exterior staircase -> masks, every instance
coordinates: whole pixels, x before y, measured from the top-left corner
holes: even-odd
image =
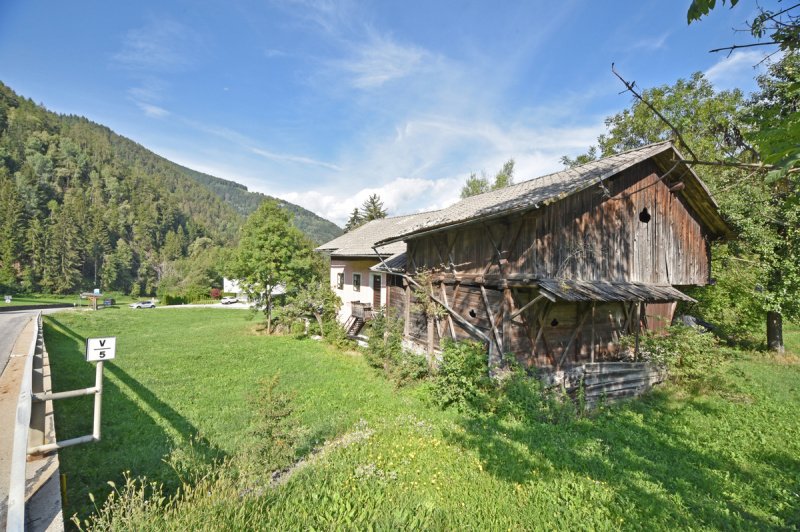
[[[351,314],[344,326],[348,336],[352,338],[357,337],[367,321],[372,318],[372,307],[369,303],[351,302]]]

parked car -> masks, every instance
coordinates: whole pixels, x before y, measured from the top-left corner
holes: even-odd
[[[154,308],[157,306],[151,301],[138,301],[140,302],[135,302],[129,305],[129,307],[135,309],[150,308]]]
[[[235,297],[223,297],[220,302],[220,303],[224,305],[227,304],[231,304],[239,302],[237,301],[239,300]]]

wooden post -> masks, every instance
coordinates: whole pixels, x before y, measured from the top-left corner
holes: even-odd
[[[513,307],[513,299],[510,288],[506,287],[503,294],[504,298],[502,308],[502,342],[506,352],[511,352],[511,347],[512,331],[511,314]]]
[[[404,338],[408,338],[410,331],[411,304],[411,288],[410,284],[406,279],[405,283],[405,297],[404,320]]]
[[[456,335],[454,327],[453,319],[449,312],[447,314],[447,319],[452,339],[456,341]],[[450,305],[447,296],[446,291],[446,287],[444,281],[440,285],[441,289],[441,293],[443,302],[449,307]]]
[[[591,364],[595,362],[595,345],[596,341],[595,334],[595,312],[596,302],[592,301],[591,320],[591,339],[590,360]]]
[[[487,294],[485,288],[483,284],[480,284],[480,289],[483,300],[485,307],[490,323],[494,337],[500,356],[502,356],[503,347],[501,338],[500,337],[491,307],[490,307]]]
[[[637,360],[639,356],[639,348],[640,324],[641,326],[640,319],[640,312],[641,304],[637,304],[635,310],[636,327],[635,332],[635,347],[634,356]]]

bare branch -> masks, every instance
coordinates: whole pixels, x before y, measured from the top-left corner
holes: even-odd
[[[768,171],[778,169],[773,165],[758,163],[745,163],[725,161],[705,161],[694,159],[690,160],[684,160],[678,161],[690,165],[716,166],[737,168],[762,170]]]
[[[696,161],[697,157],[694,152],[693,152],[676,127],[665,117],[649,102],[642,97],[634,88],[635,82],[628,82],[616,71],[614,63],[612,63],[612,71],[616,77],[621,80],[626,87],[628,91],[632,93],[636,99],[637,99],[654,112],[663,122],[669,126],[689,155]]]
[[[763,46],[779,44],[778,42],[774,41],[770,41],[768,42],[763,42],[753,43],[742,45],[735,45],[709,50],[709,54],[710,53],[718,52],[728,50],[731,52],[737,49],[742,48],[747,48],[759,46]]]

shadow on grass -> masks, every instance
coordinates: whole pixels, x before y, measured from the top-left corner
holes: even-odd
[[[208,465],[225,458],[224,452],[207,440],[199,435],[197,428],[178,412],[141,384],[113,361],[107,361],[105,365],[106,374],[104,380],[101,441],[60,450],[62,472],[67,475],[67,499],[65,503],[65,515],[67,519],[76,513],[83,519],[95,509],[88,495],[91,492],[100,505],[111,491],[108,481],[114,481],[118,487],[123,484],[123,473],[127,471],[134,477],[144,476],[163,485],[168,494],[174,493],[180,485],[179,473],[164,459],[177,449],[190,449],[190,464]],[[44,335],[49,354],[54,387],[58,391],[88,387],[94,384],[95,366],[86,362],[83,350],[85,339],[55,317],[50,316],[45,320]],[[55,403],[56,423],[59,440],[92,433],[93,396],[80,399],[62,400]]]
[[[501,481],[523,484],[529,481],[563,479],[566,472],[602,483],[614,492],[614,505],[628,523],[657,528],[665,526],[682,529],[704,526],[727,528],[773,528],[776,523],[753,513],[737,500],[743,485],[756,490],[759,497],[775,500],[774,487],[761,486],[757,477],[711,450],[704,450],[692,442],[696,437],[685,419],[689,409],[704,417],[719,415],[712,406],[696,401],[685,401],[677,408],[665,393],[655,392],[639,400],[624,403],[591,418],[557,424],[546,423],[530,418],[520,422],[507,422],[496,416],[466,416],[460,424],[464,430],[444,434],[448,441],[463,448],[477,450],[485,470]],[[785,456],[774,456],[774,464],[798,468],[797,461]],[[789,520],[796,516],[785,513],[776,515]]]

